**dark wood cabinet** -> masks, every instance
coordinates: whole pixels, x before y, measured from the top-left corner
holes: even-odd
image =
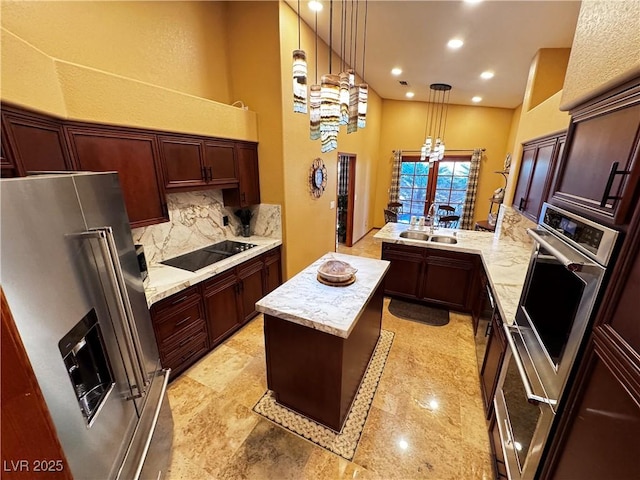
[[[190,188],[204,186],[207,184],[208,173],[205,167],[201,141],[178,137],[172,137],[158,136],[165,184],[164,185],[165,189],[182,188]]]
[[[427,253],[422,277],[422,286],[419,298],[434,304],[460,311],[471,311],[475,299],[473,294],[477,278],[477,273],[480,259],[478,255],[437,249],[427,249]]]
[[[79,127],[65,127],[74,160],[80,170],[101,172],[108,171],[117,171],[130,223],[133,228],[169,221],[168,213],[162,188],[162,181],[155,163],[157,157],[155,136],[150,134],[125,132],[118,129]]]
[[[267,295],[281,285],[282,281],[281,252],[281,247],[278,247],[266,253],[264,257],[264,295]]]
[[[238,180],[238,187],[223,190],[223,201],[226,206],[233,206],[246,207],[260,203],[259,170],[257,148],[256,144],[236,142],[236,160]]]
[[[154,304],[151,308],[151,314],[155,334],[163,367],[171,368],[171,378],[174,378],[206,353],[209,346],[202,297],[196,285]]]
[[[489,431],[490,443],[493,454],[494,473],[498,479],[509,479],[508,475],[502,447],[500,435],[495,415],[492,415],[489,424]]]
[[[566,139],[566,133],[562,133],[544,137],[524,144],[517,184],[514,196],[514,207],[533,221],[537,222],[543,202],[547,200],[554,172],[559,159],[562,154]]]
[[[255,304],[259,299],[263,297],[264,285],[263,273],[265,268],[263,257],[259,257],[249,261],[237,267],[237,271],[238,281],[240,285],[240,298],[242,307],[241,314],[242,323],[247,321],[257,314]]]
[[[238,184],[238,178],[236,174],[236,142],[230,141],[214,141],[188,136],[158,136],[159,141],[165,185],[165,189],[183,191],[203,188],[236,188]]]
[[[640,81],[636,80],[571,112],[572,118],[567,137],[566,151],[554,182],[551,194],[552,203],[593,219],[611,225],[620,225],[628,222],[628,213],[633,210],[632,197],[636,189],[640,175]]]
[[[66,146],[62,123],[57,119],[41,115],[36,115],[3,105],[2,118],[3,154],[9,157],[3,165],[3,169],[15,168],[15,176],[22,176],[33,171],[61,171],[72,170],[73,166]]]
[[[6,156],[5,151],[4,142],[0,140],[0,177],[5,178],[9,178],[14,177],[19,175],[17,168],[15,164],[12,159]],[[2,137],[6,138],[4,131],[4,126],[2,126]]]
[[[55,478],[65,480],[73,478],[67,461],[58,438],[55,426],[20,336],[3,292],[0,287],[1,329],[1,390],[2,419],[1,428],[1,443],[3,466],[3,478],[23,478],[36,479]],[[32,468],[42,462],[46,464],[45,460],[52,462],[56,467],[55,473],[51,470],[44,469],[40,472],[34,472]]]
[[[411,246],[399,244],[382,243],[382,259],[391,262],[385,278],[385,294],[388,295],[402,297],[410,299],[418,299],[420,296],[420,290],[426,252],[425,248]]]
[[[383,243],[382,250],[382,259],[392,262],[385,278],[385,294],[424,302],[461,311],[472,311],[475,299],[477,287],[477,275],[480,259],[478,255],[459,252],[400,244]]]
[[[203,290],[209,334],[210,344],[213,345],[218,343],[228,335],[241,326],[242,322],[241,316],[240,287],[235,270],[232,270],[221,274],[208,281],[204,282],[203,286]]]
[[[488,337],[483,364],[480,370],[481,389],[486,412],[489,418],[493,411],[493,398],[495,394],[498,379],[504,359],[507,347],[507,340],[502,324],[502,318],[496,308],[489,326],[490,332]]]

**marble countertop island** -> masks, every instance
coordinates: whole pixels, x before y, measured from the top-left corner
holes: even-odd
[[[327,253],[295,276],[256,303],[257,310],[264,313],[327,333],[344,338],[348,337],[367,304],[380,284],[390,264],[388,261],[374,259],[337,253]],[[325,285],[317,281],[317,270],[320,265],[330,259],[340,260],[348,263],[357,269],[356,280],[352,285],[338,287]]]
[[[235,241],[255,244],[256,246],[199,270],[192,272],[159,263],[153,263],[148,266],[148,279],[143,283],[148,306],[160,300],[225,271],[235,266],[270,250],[282,244],[280,239],[252,236],[250,237],[230,237],[225,239]]]
[[[509,325],[513,324],[532,251],[532,243],[525,237],[519,237],[500,236],[491,232],[437,228],[433,235],[455,235],[457,239],[457,244],[448,244],[428,242],[420,240],[413,240],[400,237],[400,233],[409,229],[409,224],[387,223],[373,238],[380,242],[395,243],[423,247],[433,249],[440,249],[470,253],[480,255],[503,321]]]

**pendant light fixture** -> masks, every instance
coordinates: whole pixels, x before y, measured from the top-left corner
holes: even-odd
[[[293,90],[294,112],[299,113],[307,113],[307,70],[306,55],[305,51],[301,50],[300,39],[301,32],[300,25],[300,0],[298,0],[298,49],[293,51]]]
[[[427,105],[427,117],[425,123],[425,142],[421,149],[421,161],[429,160],[430,163],[443,159],[445,151],[444,136],[448,110],[448,103],[451,89],[451,85],[440,83],[435,83],[430,85],[429,103]]]
[[[368,84],[362,82],[358,87],[358,128],[365,128],[366,126],[367,103],[368,99]],[[367,29],[368,3],[368,0],[365,0],[364,30],[363,46],[362,77],[364,80],[365,72],[366,45]]]
[[[317,140],[321,138],[320,128],[321,118],[321,87],[318,83],[318,22],[317,18],[318,14],[317,8],[315,11],[315,83],[310,88],[309,102],[310,124],[310,140]]]
[[[321,119],[320,125],[321,141],[321,152],[326,153],[331,151],[337,149],[337,139],[340,125],[339,125],[341,113],[340,108],[340,76],[332,74],[332,57],[333,51],[332,47],[333,29],[333,0],[330,1],[329,41],[329,73],[322,76],[321,85],[321,105],[320,109]]]

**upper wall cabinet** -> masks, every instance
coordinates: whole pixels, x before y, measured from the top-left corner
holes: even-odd
[[[250,143],[236,142],[236,163],[239,183],[237,188],[223,190],[223,201],[226,206],[236,206],[245,207],[258,204],[260,203],[259,169],[258,162],[257,144]]]
[[[59,171],[72,170],[73,166],[65,142],[62,124],[59,120],[38,114],[31,114],[22,110],[2,105],[2,120],[3,152],[7,159],[3,164],[3,172],[13,176],[24,175],[32,171]],[[14,169],[11,175],[8,169]]]
[[[572,119],[567,138],[566,152],[561,161],[551,192],[551,202],[557,205],[611,225],[627,224],[633,194],[637,186],[640,175],[639,159],[640,127],[640,79],[636,79],[610,93],[601,97],[571,112]]]
[[[133,228],[169,221],[168,213],[162,188],[162,180],[156,165],[157,151],[155,135],[105,127],[66,126],[65,128],[72,155],[79,169],[90,171],[118,171],[119,178],[130,223]]]
[[[238,181],[236,173],[235,152],[235,145],[233,141],[224,141],[204,140],[196,137],[176,136],[158,136],[166,190],[191,190],[203,188],[224,188],[237,187]]]
[[[566,136],[564,132],[559,134],[548,136],[523,144],[523,151],[517,185],[514,197],[514,207],[533,221],[537,223],[543,202],[547,199],[553,174],[558,160],[562,154],[565,143]]]

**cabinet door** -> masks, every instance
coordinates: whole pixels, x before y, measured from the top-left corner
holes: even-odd
[[[396,244],[383,243],[382,250],[382,259],[390,261],[391,263],[385,277],[385,294],[417,299],[419,295],[423,269],[424,257],[426,249],[422,248]]]
[[[194,139],[189,139],[177,137],[168,137],[158,136],[166,189],[171,189],[189,187],[205,186],[208,174],[205,167],[201,141]]]
[[[265,260],[264,275],[265,279],[264,290],[264,295],[267,295],[281,285],[282,281],[281,260],[281,256],[280,247],[279,247],[265,254]]]
[[[206,141],[204,145],[205,151],[205,157],[209,183],[218,187],[230,186],[235,187],[238,183],[238,176],[236,172],[235,145],[230,142],[220,142]]]
[[[264,281],[263,277],[264,263],[262,257],[246,262],[237,268],[238,279],[240,287],[240,294],[242,306],[242,317],[244,323],[249,320],[258,313],[255,308],[255,304],[259,299],[263,297],[263,287]]]
[[[204,283],[204,292],[203,292],[209,337],[211,348],[240,326],[241,322],[240,310],[242,306],[239,302],[239,284],[234,270],[215,277],[210,281]]]
[[[640,106],[637,99],[635,104],[614,110],[602,112],[605,107],[598,108],[596,113],[572,116],[572,124],[568,135],[565,155],[552,190],[552,202],[583,215],[594,217],[608,224],[626,224],[627,213],[632,203],[631,198],[640,177],[639,157],[640,117]]]
[[[525,146],[523,152],[520,167],[517,185],[514,196],[514,202],[513,207],[522,212],[525,209],[527,197],[535,160],[536,150],[536,146]]]
[[[34,114],[13,112],[9,110],[2,113],[3,135],[6,151],[20,175],[25,175],[31,171],[59,171],[72,170],[70,158],[66,147],[62,125],[59,121],[45,117],[40,117]]]
[[[483,395],[487,417],[489,417],[493,408],[493,400],[495,393],[498,378],[502,365],[507,346],[507,340],[502,325],[502,320],[496,309],[490,325],[491,331],[487,344],[483,364],[480,372],[481,382],[481,388]]]
[[[9,178],[13,177],[18,176],[18,171],[16,166],[13,160],[5,155],[4,141],[0,141],[0,177],[5,178]],[[4,127],[2,127],[2,137],[6,139],[6,135],[4,133]]]
[[[245,207],[258,204],[260,203],[259,176],[257,145],[236,143],[236,160],[238,180],[239,181],[238,188],[227,189],[223,190],[223,200],[225,205]]]
[[[154,135],[141,133],[137,134],[116,130],[97,128],[65,127],[75,161],[81,170],[96,171],[117,171],[125,202],[130,223],[133,228],[169,221],[160,174],[156,167],[157,152]]]
[[[472,290],[475,285],[477,271],[476,267],[478,259],[477,255],[441,250],[427,249],[427,254],[420,298],[443,306],[462,311],[471,311],[473,302]]]

